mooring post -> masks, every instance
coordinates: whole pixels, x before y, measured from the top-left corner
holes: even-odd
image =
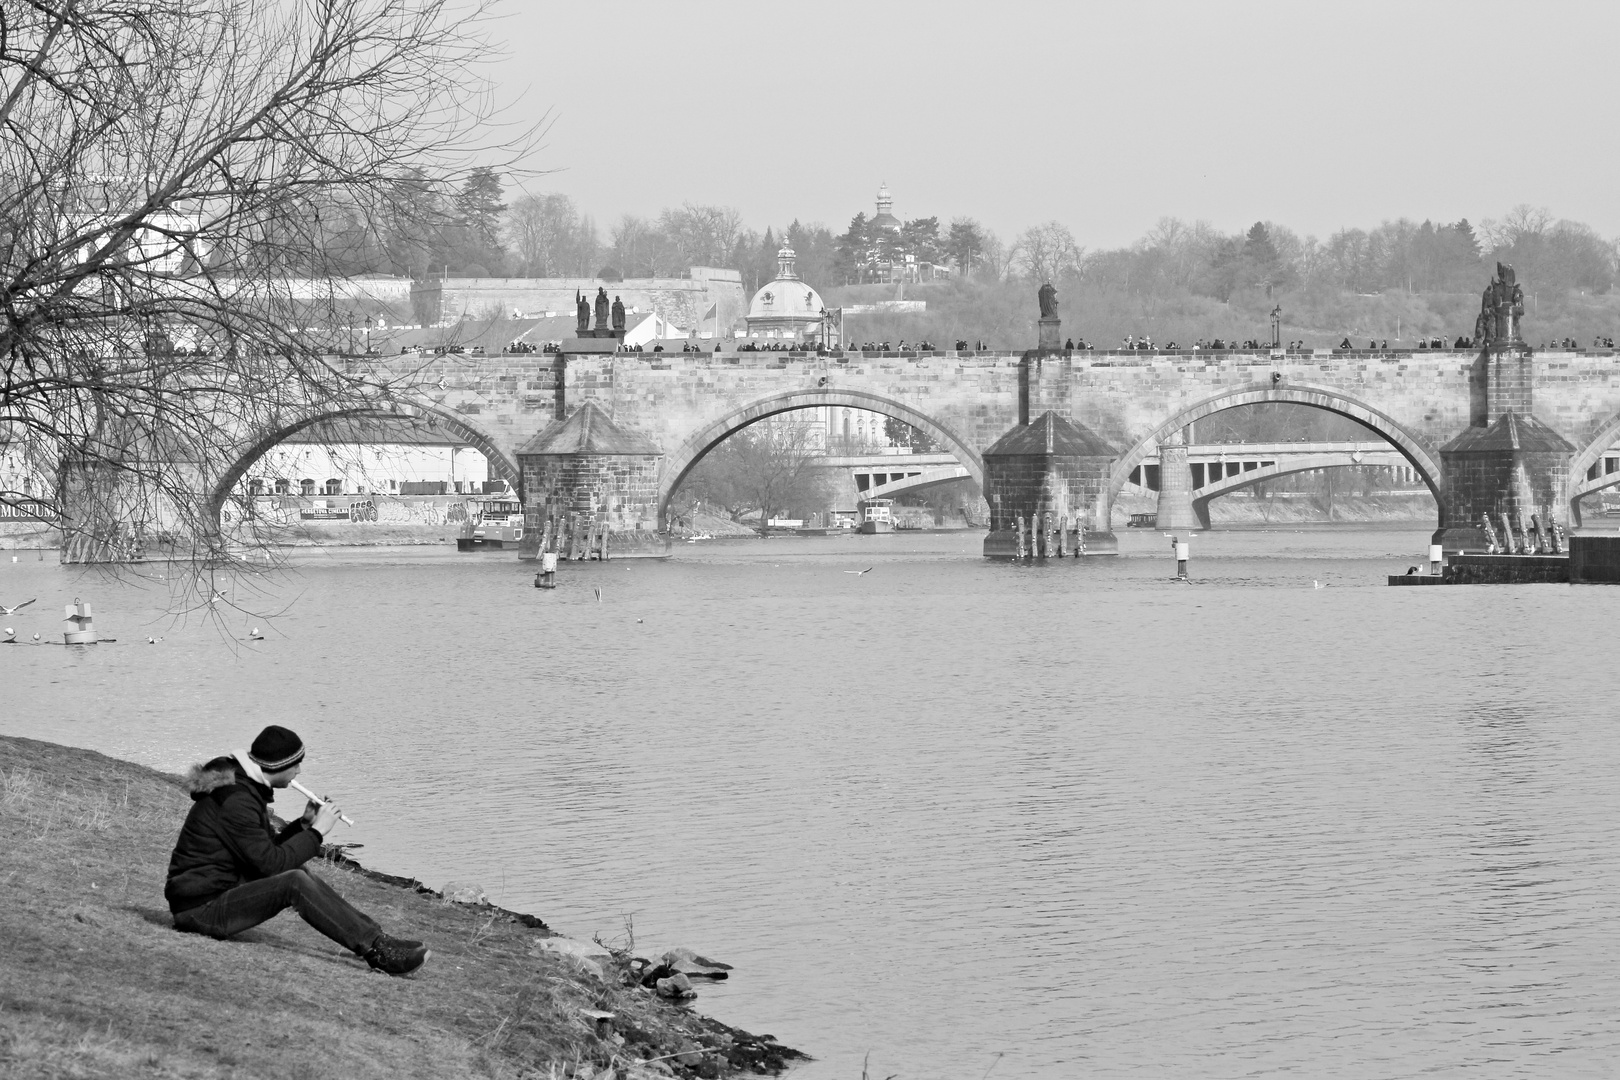
[[[1015,526],[1016,530],[1014,558],[1021,559],[1025,557],[1026,530],[1024,517],[1021,512],[1015,515]]]
[[[1431,576],[1440,576],[1443,553],[1442,545],[1438,544],[1431,544],[1429,548],[1430,572]]]
[[[1190,544],[1186,541],[1180,540],[1177,536],[1172,536],[1172,545],[1177,563],[1177,578],[1184,580],[1188,579],[1188,564],[1190,556]]]
[[[1061,559],[1067,555],[1068,514],[1064,513],[1058,517],[1057,532],[1057,541],[1056,556]]]

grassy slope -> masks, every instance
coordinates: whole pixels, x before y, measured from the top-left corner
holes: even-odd
[[[288,913],[227,943],[175,932],[162,893],[167,858],[189,802],[173,777],[96,753],[0,736],[0,1067],[4,1077],[451,1077],[721,1075],[735,1071],[776,1071],[794,1053],[660,1000],[535,948],[549,934],[496,909],[460,905],[335,864],[317,871],[390,932],[427,941],[434,954],[413,978],[383,977]],[[580,1009],[614,1011],[616,1033],[599,1039]],[[678,1053],[647,1067],[631,1064]]]

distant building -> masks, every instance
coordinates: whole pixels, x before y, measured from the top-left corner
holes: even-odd
[[[893,213],[893,197],[884,181],[876,194],[876,215],[868,221],[868,235],[871,243],[861,268],[861,279],[883,283],[917,283],[947,278],[951,275],[950,267],[919,258],[916,254],[906,250],[902,238],[902,222]]]
[[[778,271],[777,278],[763,287],[752,297],[746,319],[748,337],[768,337],[789,338],[798,340],[820,338],[828,321],[828,316],[821,298],[815,289],[798,277],[795,267],[796,255],[792,248],[785,244],[777,253]]]
[[[731,329],[747,310],[740,272],[732,269],[690,266],[685,277],[630,279],[610,281],[587,278],[446,278],[417,281],[410,292],[415,321],[425,326],[444,326],[461,321],[534,316],[549,312],[573,317],[576,293],[593,299],[599,287],[622,299],[627,311],[656,313],[662,321],[693,333],[710,334]]]

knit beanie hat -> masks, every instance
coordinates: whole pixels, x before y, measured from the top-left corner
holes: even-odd
[[[249,750],[249,758],[267,772],[278,772],[298,764],[305,757],[305,748],[300,738],[289,729],[274,724],[263,729],[253,742]]]

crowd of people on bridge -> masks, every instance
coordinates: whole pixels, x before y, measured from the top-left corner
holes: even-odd
[[[737,352],[813,352],[820,356],[840,351],[821,344],[787,340],[761,341],[747,340],[735,346]],[[903,339],[895,346],[888,341],[850,343],[847,352],[918,353],[937,351],[938,346],[925,340],[909,343]],[[1218,337],[1209,340],[1198,338],[1189,351],[1261,351],[1278,347],[1252,338],[1241,341],[1228,341]],[[1122,339],[1121,351],[1158,353],[1184,351],[1174,340],[1157,346],[1151,336],[1131,334]],[[1478,347],[1472,337],[1458,336],[1449,346],[1443,336],[1420,338],[1412,347],[1416,350],[1468,350]],[[549,341],[538,347],[528,342],[514,341],[501,350],[505,354],[541,353],[556,354],[562,351],[562,341]],[[1068,338],[1063,347],[1066,352],[1095,351],[1095,345],[1083,338]],[[954,349],[959,353],[988,350],[985,342],[956,339]],[[1538,348],[1579,349],[1578,342],[1567,335],[1550,343],[1543,342]],[[1280,347],[1287,353],[1309,353],[1314,348],[1300,338]],[[1599,335],[1593,338],[1592,349],[1615,349],[1614,336]],[[1390,351],[1389,339],[1369,339],[1365,351]],[[439,346],[435,351],[441,353],[482,352],[481,347],[467,350],[460,346]],[[684,353],[702,353],[705,347],[694,341],[684,341],[680,351]],[[620,345],[615,352],[627,354],[648,352],[643,345]],[[1357,347],[1346,335],[1337,346],[1337,351],[1355,351]],[[666,351],[663,344],[656,342],[650,352],[659,353]],[[712,348],[715,353],[726,351],[726,347],[717,342]]]

